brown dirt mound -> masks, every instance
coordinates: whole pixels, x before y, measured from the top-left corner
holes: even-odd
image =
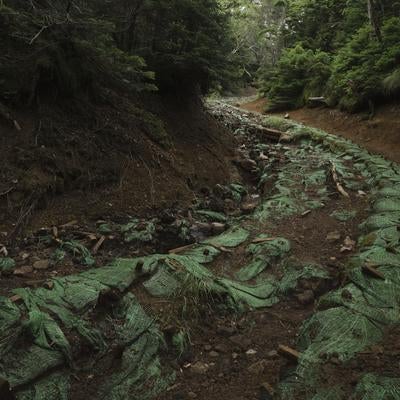
[[[180,100],[153,95],[138,99],[126,98],[111,92],[96,104],[81,103],[77,104],[68,103],[53,105],[42,105],[35,110],[22,110],[15,115],[22,128],[20,132],[5,121],[0,120],[1,139],[0,154],[1,179],[0,184],[0,231],[12,232],[15,227],[26,226],[28,219],[32,229],[64,223],[73,219],[98,218],[111,214],[134,214],[170,206],[177,202],[181,205],[191,203],[196,190],[232,180],[233,167],[230,161],[233,157],[233,143],[222,127],[207,115],[198,99]]]

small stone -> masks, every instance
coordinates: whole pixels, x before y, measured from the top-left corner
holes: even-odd
[[[332,232],[331,232],[326,236],[326,240],[330,242],[335,242],[340,240],[341,236],[340,232],[336,231]]]
[[[50,266],[50,261],[48,260],[40,260],[35,262],[34,261],[33,268],[36,270],[44,270],[49,268]]]
[[[246,354],[249,355],[253,355],[257,354],[257,351],[253,349],[250,349],[246,351]]]
[[[13,273],[17,276],[24,276],[29,274],[33,272],[33,267],[31,266],[21,266],[23,267],[16,268]]]
[[[241,205],[241,209],[245,214],[250,213],[254,211],[257,208],[258,204],[259,203],[252,201],[254,202],[246,202]]]
[[[251,346],[252,342],[250,339],[242,335],[234,335],[229,338],[231,342],[243,349],[248,347]]]
[[[315,298],[312,290],[307,290],[302,293],[298,295],[297,296],[297,300],[298,300],[300,304],[305,305],[311,304],[313,303]]]
[[[219,357],[219,353],[215,351],[210,351],[209,354],[209,356],[214,358]]]
[[[273,350],[269,352],[268,351],[267,356],[270,358],[274,358],[278,357],[278,352],[275,350]]]
[[[226,225],[222,223],[214,222],[210,225],[212,226],[212,230],[213,234],[219,234],[223,233],[226,229]]]
[[[228,351],[228,346],[225,345],[221,343],[222,344],[218,344],[214,347],[216,351],[218,351],[220,353],[227,353]]]
[[[202,362],[199,361],[197,362],[191,366],[191,369],[193,373],[201,375],[205,374],[208,371],[209,367],[208,365]]]
[[[284,117],[284,119],[289,119],[290,118],[290,114],[288,113],[286,113]]]

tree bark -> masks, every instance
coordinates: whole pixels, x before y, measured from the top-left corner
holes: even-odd
[[[375,35],[379,42],[382,42],[382,37],[378,19],[376,14],[375,1],[376,0],[367,0],[368,16],[371,25],[374,31]]]

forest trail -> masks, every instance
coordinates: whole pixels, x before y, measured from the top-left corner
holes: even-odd
[[[48,399],[67,398],[71,400],[149,398],[156,396],[160,399],[307,399],[325,397],[345,400],[357,391],[360,399],[372,398],[399,385],[398,344],[398,296],[394,295],[400,283],[400,237],[397,229],[400,219],[400,168],[341,138],[282,119],[246,112],[223,102],[211,102],[208,106],[210,113],[231,131],[237,147],[235,163],[243,176],[227,185],[217,185],[210,191],[199,195],[197,203],[189,209],[182,208],[175,214],[167,210],[149,219],[112,219],[99,221],[93,226],[83,226],[77,221],[36,232],[21,244],[20,252],[32,257],[37,252],[50,254],[47,261],[39,258],[29,270],[19,262],[4,258],[2,268],[0,318],[4,328],[0,343],[15,350],[0,361],[7,380],[1,386],[4,395],[8,383],[18,399],[37,400],[38,393]]]
[[[326,132],[345,137],[364,147],[369,151],[383,156],[392,161],[400,163],[400,103],[393,103],[380,106],[373,118],[369,118],[367,113],[361,114],[351,114],[337,110],[322,107],[312,108],[303,108],[295,110],[275,112],[270,115],[283,116],[288,112],[291,119],[309,126],[325,130]],[[267,104],[267,100],[263,98],[240,104],[241,108],[250,111],[264,113]]]

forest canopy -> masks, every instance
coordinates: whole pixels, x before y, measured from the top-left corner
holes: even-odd
[[[262,23],[256,27],[261,34],[266,28],[273,29],[269,34],[273,41],[264,48],[263,61],[256,74],[259,80],[262,94],[269,98],[269,109],[286,109],[304,105],[309,97],[324,97],[328,104],[350,111],[355,111],[370,106],[375,102],[397,95],[400,87],[400,2],[391,0],[289,0],[285,1],[263,0],[255,7],[269,9]],[[275,24],[269,23],[272,14]]]
[[[211,90],[222,93],[251,85],[257,85],[261,94],[269,99],[269,109],[285,109],[303,106],[310,97],[323,97],[327,104],[351,111],[373,106],[375,102],[398,96],[400,88],[400,1],[385,0],[114,0],[1,0],[0,8],[0,96],[3,101],[22,102],[30,104],[42,96],[74,96],[78,93],[93,96],[101,86],[117,88],[122,91],[158,90],[162,92],[182,92],[204,94]]]
[[[100,85],[116,87],[122,90],[177,90],[192,91],[201,89],[203,93],[218,82],[227,81],[231,66],[229,59],[231,52],[230,37],[228,33],[228,19],[217,0],[87,0],[5,0],[0,2],[0,75],[0,93],[3,100],[21,101],[31,103],[40,96],[52,95],[73,96],[78,93],[93,94]]]

